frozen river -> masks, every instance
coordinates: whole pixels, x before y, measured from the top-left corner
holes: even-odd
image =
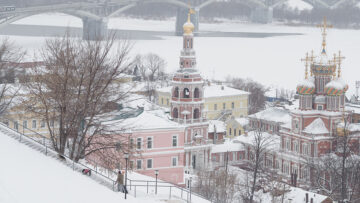
[[[321,37],[319,28],[305,27],[292,27],[273,24],[269,25],[261,25],[232,22],[210,24],[200,23],[201,35],[195,39],[195,48],[197,53],[198,67],[206,78],[222,79],[229,75],[247,78],[251,78],[267,85],[273,85],[295,90],[296,85],[304,76],[304,66],[300,59],[304,57],[305,53],[312,50],[316,53],[320,53],[321,45]],[[151,20],[142,20],[123,18],[115,18],[109,20],[109,28],[119,30],[128,37],[133,39],[135,43],[132,54],[141,53],[145,54],[151,52],[159,54],[167,61],[167,71],[171,72],[178,68],[179,54],[182,44],[182,37],[174,36],[174,20],[159,21]],[[82,24],[80,19],[62,14],[42,14],[23,19],[3,29],[0,34],[7,36],[21,46],[29,50],[29,53],[36,52],[43,44],[46,38],[56,35],[61,35],[67,26],[80,35]],[[348,81],[350,88],[349,92],[353,92],[355,81],[360,79],[360,30],[353,30],[330,29],[328,36],[328,53],[332,55],[340,49],[346,58],[343,64],[342,73],[344,80]]]

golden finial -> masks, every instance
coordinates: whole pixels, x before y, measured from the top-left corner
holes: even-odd
[[[315,56],[314,57],[314,52],[312,49],[310,59],[310,63],[313,63]],[[313,75],[313,71],[310,66],[310,72],[311,78]]]
[[[340,79],[341,75],[341,68],[342,60],[346,58],[343,56],[341,56],[341,50],[340,52],[339,50],[338,55],[336,58],[338,65],[337,63],[338,67],[338,76]]]
[[[333,76],[335,79],[336,75],[336,69],[337,57],[335,53],[334,56],[333,61],[332,61],[335,66],[335,69],[333,73]]]
[[[305,61],[305,79],[308,79],[308,69],[309,61],[311,61],[310,57],[309,56],[307,51],[306,56],[303,60],[302,58],[301,61]]]
[[[316,26],[321,28],[323,40],[322,41],[322,53],[326,54],[326,42],[327,30],[328,28],[332,28],[334,26],[327,24],[326,16],[325,18],[324,16],[323,24],[317,25],[319,26]]]
[[[194,14],[195,12],[191,7],[190,3],[189,5],[189,9],[187,21],[183,26],[184,32],[186,34],[191,34],[193,32],[194,28],[194,26],[192,22],[191,21],[191,14]]]

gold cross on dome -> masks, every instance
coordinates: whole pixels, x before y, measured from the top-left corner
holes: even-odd
[[[321,28],[322,36],[323,37],[322,44],[322,53],[326,53],[326,40],[327,32],[328,28],[333,28],[333,26],[328,24],[327,25],[327,21],[326,17],[324,17],[323,22],[324,23],[317,26],[317,27]]]
[[[338,54],[338,56],[336,56],[336,60],[338,67],[338,77],[341,77],[341,68],[342,60],[346,58],[345,57],[341,55],[341,51],[339,51]]]
[[[312,60],[311,56],[310,58],[308,53],[307,51],[305,58],[304,58],[300,60],[305,62],[305,79],[308,79],[308,68],[309,62],[313,61]]]

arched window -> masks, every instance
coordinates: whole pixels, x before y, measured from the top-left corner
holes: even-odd
[[[179,109],[175,108],[173,110],[173,118],[178,118],[178,110]]]
[[[178,98],[179,96],[179,88],[177,87],[175,87],[174,91],[174,95],[173,93],[174,97]]]
[[[200,93],[198,88],[195,88],[194,93],[194,98],[199,98],[200,97]]]
[[[198,119],[200,117],[200,113],[198,108],[194,110],[193,117],[194,119]]]
[[[188,88],[184,88],[183,93],[183,98],[190,98],[190,92]]]

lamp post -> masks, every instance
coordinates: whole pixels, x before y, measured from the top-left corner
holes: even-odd
[[[156,182],[155,190],[155,194],[157,194],[157,178],[159,174],[159,171],[157,170],[155,170]]]
[[[192,190],[191,186],[192,182],[192,177],[190,177],[189,189],[190,195],[190,203],[191,203],[191,195],[192,191],[190,190]]]
[[[125,190],[124,195],[125,193],[125,199],[127,199],[127,171],[128,163],[129,155],[126,151],[124,154],[124,157],[126,161],[125,176]]]

